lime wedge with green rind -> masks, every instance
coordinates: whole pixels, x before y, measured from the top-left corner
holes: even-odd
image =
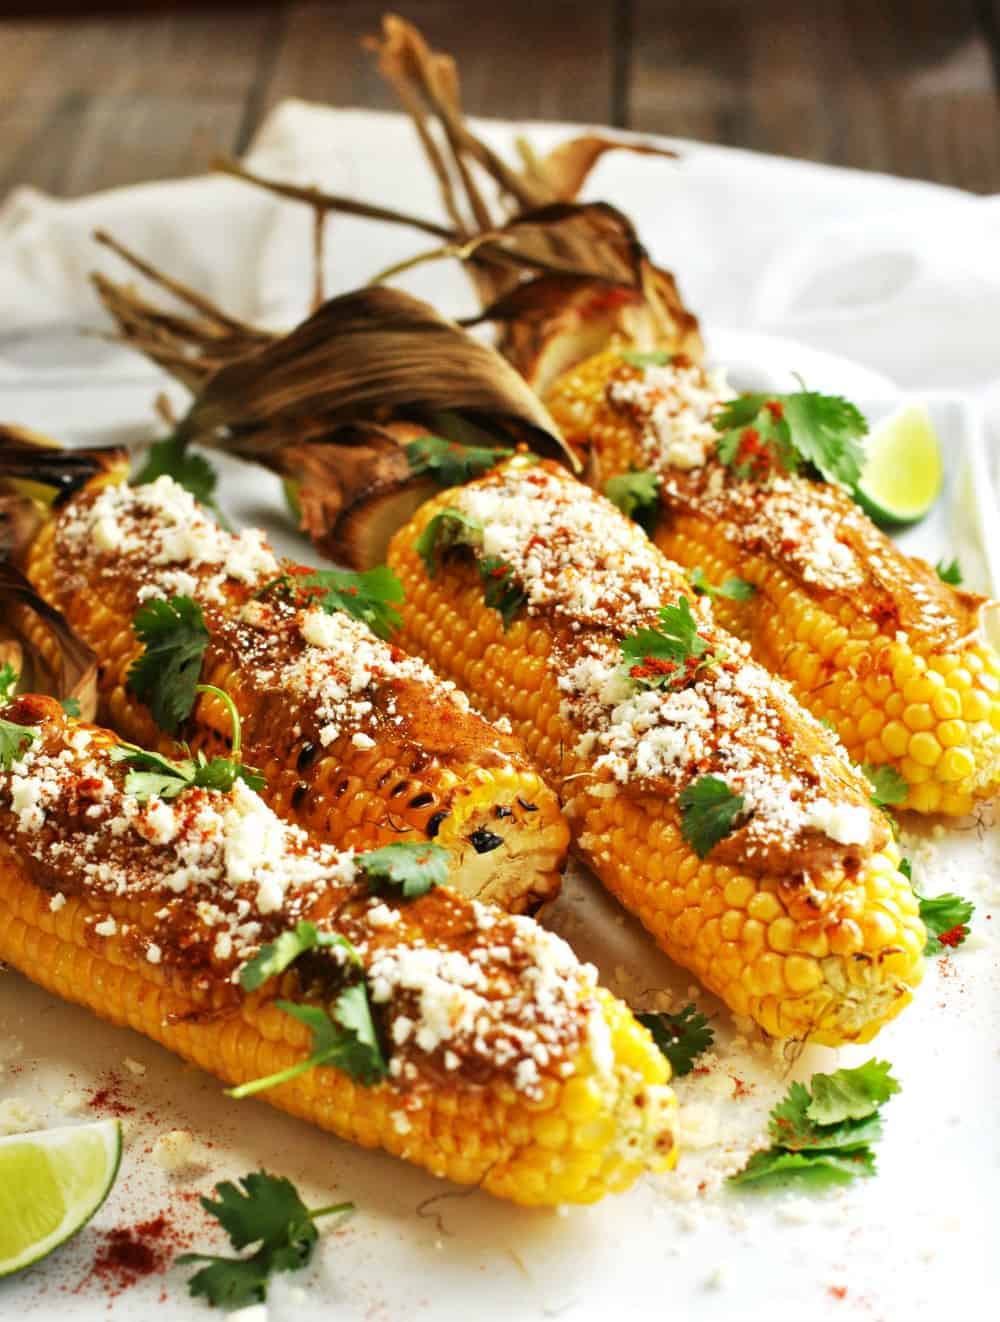
[[[110,1193],[120,1165],[122,1146],[120,1123],[115,1119],[0,1138],[0,1278],[18,1272],[45,1257],[75,1234],[91,1219]]]
[[[940,495],[943,479],[943,468],[940,442],[926,406],[913,403],[899,409],[872,431],[865,444],[865,462],[862,475],[853,493],[855,499],[878,525],[885,528],[902,528],[916,523],[926,516]]]

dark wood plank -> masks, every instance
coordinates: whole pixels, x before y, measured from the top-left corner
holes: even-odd
[[[696,6],[677,0],[636,0],[629,122],[640,129],[685,135],[813,159],[933,179],[987,192],[1000,188],[1000,120],[991,51],[976,0],[883,0],[878,6],[865,0],[831,0],[813,7],[786,0],[748,6],[737,0],[707,0]]]
[[[214,150],[236,146],[273,15],[267,8],[242,11],[139,15],[59,21],[11,20],[3,23],[0,39],[0,191],[17,184],[30,184],[67,195],[154,178],[183,175],[204,169]]]
[[[474,113],[515,118],[562,118],[607,122],[612,112],[613,53],[611,41],[615,0],[506,0],[497,4],[473,4],[466,0],[413,0],[402,8],[407,18],[419,26],[431,44],[454,54],[460,66],[466,107]],[[387,7],[385,0],[342,0],[338,3],[293,3],[287,7],[283,40],[260,111],[289,95],[342,105],[395,109],[395,99],[374,71],[372,59],[361,50],[362,37],[378,31],[380,19]]]

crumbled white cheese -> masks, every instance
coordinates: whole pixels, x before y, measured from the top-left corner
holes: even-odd
[[[835,841],[844,844],[867,845],[871,838],[871,814],[869,809],[859,805],[837,804],[822,798],[814,801],[806,810],[806,825],[822,832]]]

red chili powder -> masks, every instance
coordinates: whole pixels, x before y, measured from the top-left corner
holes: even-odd
[[[156,1216],[133,1225],[118,1227],[103,1233],[91,1270],[77,1288],[79,1290],[93,1282],[100,1283],[106,1291],[115,1294],[136,1284],[139,1280],[165,1271],[177,1251],[191,1246],[193,1235],[191,1230],[179,1227],[167,1212],[160,1212]]]
[[[831,1286],[827,1288],[830,1296],[839,1300],[843,1300],[847,1294],[847,1288],[843,1286]]]
[[[122,1082],[114,1073],[108,1075],[105,1083],[99,1088],[92,1091],[88,1101],[88,1107],[105,1115],[119,1118],[133,1114],[137,1108],[124,1100]]]

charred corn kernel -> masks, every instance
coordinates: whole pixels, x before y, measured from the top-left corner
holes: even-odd
[[[434,677],[392,679],[391,648],[362,630],[357,648],[370,644],[382,650],[374,664],[389,673],[388,690],[368,692],[376,702],[357,703],[342,728],[327,724],[319,680],[310,679],[306,688],[291,676],[304,655],[302,637],[286,647],[278,626],[245,626],[245,612],[259,607],[252,584],[233,577],[218,589],[219,565],[210,561],[184,562],[212,635],[202,663],[201,682],[228,691],[243,721],[243,758],[266,778],[265,799],[279,814],[338,846],[365,850],[402,839],[432,839],[449,850],[455,887],[519,913],[556,893],[570,835],[557,800],[518,745],[442,689]],[[178,745],[156,727],[149,709],[128,690],[128,671],[143,649],[132,626],[148,571],[140,552],[101,555],[91,539],[81,546],[73,541],[72,530],[88,517],[96,491],[91,485],[56,512],[27,553],[25,570],[37,589],[62,612],[98,655],[101,719],[129,741],[178,757]],[[227,705],[215,695],[202,695],[182,733],[192,747],[209,755],[226,752],[231,722]],[[236,554],[238,538],[217,531],[218,555]],[[148,515],[144,543],[158,528],[156,511]],[[196,507],[181,506],[193,520],[205,520]],[[392,719],[377,714],[388,703],[396,714]]]
[[[676,1110],[667,1061],[627,1007],[598,986],[564,946],[529,920],[474,906],[443,886],[396,913],[392,937],[364,919],[367,888],[349,870],[352,861],[296,835],[287,838],[253,792],[184,791],[201,834],[197,896],[162,880],[180,874],[194,837],[180,797],[172,808],[140,802],[123,788],[126,773],[109,755],[115,740],[92,726],[82,749],[72,726],[53,699],[24,698],[7,711],[30,717],[43,751],[29,771],[44,784],[46,842],[65,851],[58,880],[67,888],[54,911],[51,875],[37,865],[34,826],[11,809],[15,773],[0,771],[0,959],[45,988],[117,1024],[130,1026],[233,1085],[253,1081],[300,1064],[313,1047],[307,1026],[277,1008],[276,996],[303,1001],[295,969],[248,995],[239,986],[239,961],[260,949],[251,934],[244,950],[220,949],[215,933],[260,932],[264,916],[275,934],[302,916],[333,924],[350,908],[350,930],[370,980],[373,1015],[386,1015],[380,1031],[389,1065],[384,1080],[368,1087],[336,1068],[313,1068],[260,1094],[275,1106],[363,1146],[383,1148],[434,1173],[527,1205],[590,1201],[627,1187],[643,1172],[674,1165]],[[465,1056],[441,1068],[430,1056],[436,1041],[405,1057],[394,1054],[400,1021],[411,1030],[423,1011],[405,980],[373,965],[391,951],[428,957],[431,978],[448,987],[448,961],[478,956],[475,1014],[488,1014],[486,1035],[507,1047],[528,1035],[522,1064],[530,1065],[528,1087],[508,1055],[474,1058],[454,1034],[446,1040]],[[242,836],[233,819],[267,821],[273,868],[289,888],[229,861]],[[80,827],[80,790],[100,774],[107,816]],[[77,859],[86,854],[110,860],[108,877]],[[510,995],[510,952],[516,948],[518,975]],[[175,813],[170,836],[155,813]],[[160,922],[164,903],[170,906],[169,924]],[[202,904],[214,911],[211,923],[202,917]],[[304,883],[292,874],[308,864]],[[376,931],[387,944],[371,948]],[[530,1049],[544,1043],[544,1059]]]
[[[546,401],[569,442],[587,457],[586,472],[597,486],[635,467],[657,469],[665,478],[680,477],[674,496],[667,481],[661,489],[666,514],[655,529],[655,542],[682,567],[701,567],[709,582],[720,583],[733,575],[753,584],[757,592],[746,601],[718,601],[717,616],[727,629],[750,642],[756,659],[789,681],[797,697],[816,715],[830,721],[855,760],[893,765],[906,778],[905,764],[929,769],[936,793],[926,788],[929,779],[918,771],[904,806],[923,812],[965,813],[972,801],[995,795],[1000,789],[1000,657],[971,618],[967,597],[952,592],[902,556],[865,521],[860,541],[885,561],[889,555],[898,583],[892,588],[892,605],[906,605],[907,624],[901,627],[891,606],[884,621],[866,614],[852,591],[817,592],[778,555],[728,533],[724,516],[699,510],[700,492],[711,490],[711,482],[691,494],[683,473],[669,465],[670,425],[644,431],[639,411],[610,404],[608,386],[622,378],[622,355],[610,348],[575,365],[554,382]],[[926,762],[931,746],[921,742],[910,752],[910,734],[931,733],[942,748],[966,748],[973,762],[956,781],[957,759]],[[832,493],[823,512],[826,518],[862,518],[847,495]],[[931,629],[947,615],[956,623],[938,642]],[[990,735],[975,735],[969,727],[988,722]],[[858,686],[873,705],[863,709],[858,702]],[[930,597],[925,630],[920,605]]]
[[[623,794],[596,778],[587,754],[574,752],[576,736],[563,715],[552,623],[545,615],[520,614],[506,631],[496,611],[485,606],[481,581],[474,567],[458,558],[439,564],[432,579],[414,547],[427,522],[457,497],[447,491],[426,504],[392,540],[387,560],[405,585],[403,642],[457,682],[473,688],[483,709],[493,718],[507,714],[544,771],[563,784],[578,851],[609,889],[641,920],[663,949],[738,1012],[752,1016],[770,1033],[832,1044],[869,1040],[906,1002],[920,976],[923,930],[891,846],[846,873],[839,865],[805,879],[760,875],[697,857],[682,834],[675,808],[658,794],[646,791]],[[877,877],[879,896],[869,901],[864,888]],[[873,903],[880,915],[865,928],[861,923]],[[884,940],[888,923],[897,923],[897,941]],[[911,952],[891,967],[888,956],[899,949]],[[462,620],[461,641],[455,642],[455,619]],[[867,944],[868,931],[878,938],[878,946]]]

